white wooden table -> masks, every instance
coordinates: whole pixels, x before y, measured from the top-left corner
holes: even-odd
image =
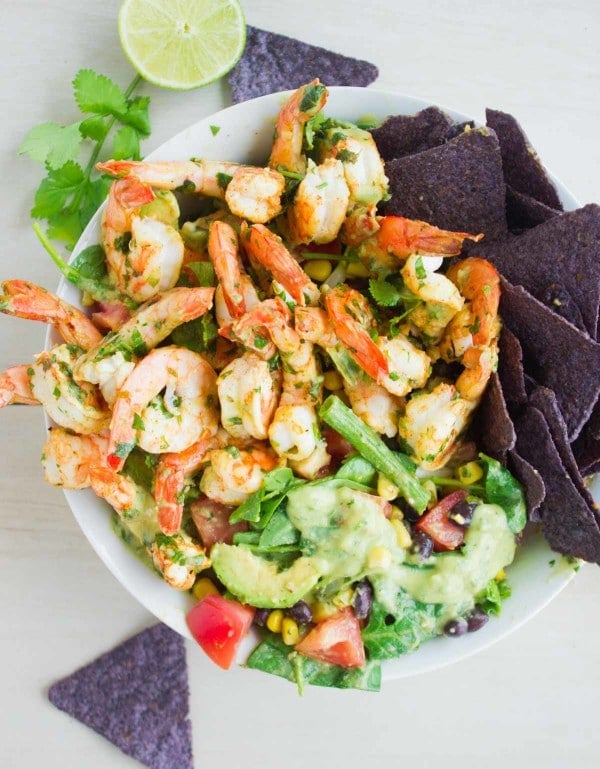
[[[225,674],[207,662],[192,644],[188,645],[196,767],[368,767],[376,769],[393,766],[503,769],[508,766],[548,769],[590,769],[599,765],[600,657],[600,570],[590,566],[543,612],[515,634],[477,656],[435,673],[385,684],[380,696],[313,689],[301,698],[283,681],[234,670]],[[600,47],[600,14],[596,0],[525,0],[515,3],[422,0],[418,3],[304,0],[300,3],[244,0],[248,22],[374,62],[381,68],[377,87],[425,97],[481,118],[487,105],[516,114],[545,162],[582,202],[600,201]],[[97,735],[54,709],[45,698],[48,685],[154,621],[108,573],[78,529],[60,491],[45,486],[38,461],[44,434],[41,412],[34,408],[14,408],[1,412],[2,460],[0,475],[0,658],[4,666],[0,691],[0,766],[12,769],[125,768],[137,765]],[[69,81],[80,67],[91,67],[126,85],[133,74],[119,47],[116,30],[117,1],[35,0],[19,3],[4,0],[0,37],[2,118],[0,174],[2,181],[0,278],[21,277],[54,289],[58,275],[32,235],[28,213],[42,168],[15,153],[28,128],[43,121],[75,119]],[[190,123],[228,104],[228,85],[221,83],[187,94],[143,88],[151,97],[152,135],[143,148],[147,152]],[[0,369],[29,359],[44,344],[42,325],[1,317]]]

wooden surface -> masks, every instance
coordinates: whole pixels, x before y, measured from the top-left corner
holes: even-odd
[[[500,769],[508,765],[544,769],[599,766],[600,571],[588,566],[548,608],[513,635],[479,655],[438,672],[386,684],[379,696],[314,689],[301,698],[282,681],[239,670],[225,674],[208,663],[192,644],[188,645],[196,766],[270,768],[393,766]],[[600,200],[600,56],[600,13],[595,0],[505,2],[425,1],[417,3],[304,0],[300,3],[245,0],[247,22],[377,63],[381,73],[375,87],[426,97],[481,119],[486,105],[509,111],[519,117],[545,163],[583,203]],[[40,410],[15,406],[0,414],[3,455],[0,477],[0,658],[4,665],[0,690],[0,766],[15,769],[126,768],[138,765],[91,731],[52,708],[45,697],[48,685],[154,621],[109,574],[80,532],[60,491],[44,485],[38,459],[45,434]],[[126,85],[133,74],[119,47],[116,29],[118,1],[30,0],[7,4],[0,31],[2,133],[0,159],[2,184],[0,278],[28,278],[52,289],[57,285],[57,273],[35,240],[28,215],[42,168],[15,153],[27,129],[40,122],[75,120],[69,81],[80,67],[91,67]],[[230,103],[225,82],[185,94],[143,87],[151,99],[152,135],[143,148],[146,153],[186,125]],[[44,345],[42,325],[1,317],[0,369],[29,359]]]

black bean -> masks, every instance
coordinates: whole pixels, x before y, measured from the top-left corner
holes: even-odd
[[[476,504],[467,502],[463,499],[454,506],[449,513],[448,516],[452,521],[460,525],[467,526],[471,523],[474,511],[477,506]]]
[[[357,619],[367,619],[371,611],[373,600],[373,588],[368,580],[364,580],[357,584],[355,590],[353,606],[355,615]]]
[[[432,555],[434,547],[433,539],[423,531],[417,530],[412,534],[412,552],[421,556],[421,558],[426,559]]]
[[[270,609],[264,609],[260,608],[256,610],[253,621],[255,625],[260,627],[264,627],[270,613]]]
[[[467,620],[462,618],[458,618],[447,622],[443,629],[444,634],[448,636],[459,636],[463,635],[468,632],[468,625]]]
[[[312,612],[308,604],[301,600],[285,611],[287,614],[299,624],[306,624],[312,622]]]
[[[410,522],[416,522],[420,517],[419,513],[405,500],[401,498],[399,498],[393,502],[400,508],[403,513],[405,519]]]
[[[485,625],[489,621],[489,616],[485,610],[479,606],[475,606],[472,612],[467,617],[468,632],[475,632]]]

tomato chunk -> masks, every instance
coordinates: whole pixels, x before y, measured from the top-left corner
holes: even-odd
[[[306,635],[295,647],[298,652],[321,662],[338,665],[347,668],[362,667],[365,663],[365,652],[360,632],[360,624],[349,607],[335,615],[321,622]]]
[[[248,525],[244,520],[234,525],[229,523],[229,517],[236,508],[232,506],[228,506],[203,496],[193,502],[190,507],[192,519],[204,546],[209,550],[217,541],[232,544],[234,533],[247,531]]]
[[[448,495],[439,501],[432,509],[422,516],[414,526],[415,529],[422,531],[430,536],[434,543],[435,550],[440,551],[454,550],[464,543],[465,530],[449,519],[448,515],[453,508],[466,497],[467,493],[463,488]]]
[[[229,669],[234,662],[240,643],[249,630],[253,620],[255,610],[232,600],[226,599],[219,595],[208,595],[189,611],[186,618],[187,624],[194,638],[209,657],[223,669]]]

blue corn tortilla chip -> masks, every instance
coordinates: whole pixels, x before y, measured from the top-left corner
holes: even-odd
[[[527,394],[523,364],[523,354],[520,342],[510,329],[503,326],[499,340],[498,371],[504,397],[509,407],[522,405],[527,402]]]
[[[508,226],[510,231],[515,234],[536,226],[560,214],[559,210],[550,207],[530,196],[514,189],[507,185],[506,209]]]
[[[574,456],[582,476],[586,477],[600,471],[600,401],[597,402],[590,418],[584,427],[580,435],[572,445]]]
[[[538,386],[529,397],[529,403],[543,414],[562,462],[576,488],[592,510],[595,505],[594,500],[585,485],[568,439],[566,426],[558,405],[555,393],[547,388]]]
[[[240,60],[228,75],[232,99],[236,103],[278,91],[295,89],[317,77],[329,86],[367,86],[378,77],[378,68],[370,62],[349,57],[275,33],[247,25],[247,37],[244,52]]]
[[[544,500],[546,495],[546,489],[542,478],[539,472],[530,463],[525,460],[513,449],[508,452],[508,466],[511,471],[518,479],[522,484],[525,490],[527,505],[528,519],[533,522],[537,522],[541,521],[540,507]]]
[[[466,131],[475,128],[475,122],[472,120],[462,122],[458,123],[453,123],[449,128],[444,138],[447,142],[455,138]]]
[[[143,631],[52,686],[48,694],[50,701],[57,707],[91,728],[112,742],[123,752],[153,769],[193,769],[191,727],[189,716],[189,690],[184,639],[162,623]]]
[[[581,319],[578,326],[589,333],[592,338],[596,338],[600,305],[600,206],[591,204],[572,212],[565,213],[519,235],[497,243],[478,243],[469,249],[471,254],[481,256],[491,261],[502,275],[513,284],[522,286],[541,301],[546,300],[553,311],[564,315],[573,323],[580,314]],[[576,313],[571,303],[579,309]]]
[[[600,564],[600,528],[595,514],[572,481],[562,462],[543,414],[532,406],[528,406],[515,422],[517,437],[516,449],[519,455],[539,471],[546,489],[546,496],[540,510],[541,514],[543,532],[552,549],[563,554],[578,557],[590,562]]]
[[[383,213],[423,220],[444,229],[469,232],[473,234],[484,233],[487,239],[505,238],[507,231],[505,208],[505,191],[499,147],[495,135],[487,128],[469,130],[440,146],[390,161],[385,164],[391,198],[383,207]]]
[[[486,109],[486,124],[496,133],[500,146],[506,183],[514,189],[532,197],[551,208],[562,210],[562,206],[555,187],[548,177],[536,153],[523,130],[514,117],[507,113],[491,109]]]
[[[445,113],[437,107],[428,107],[411,116],[402,115],[390,116],[377,128],[371,132],[383,160],[390,160],[419,152],[443,144],[449,131],[453,125],[452,119]]]
[[[516,436],[512,420],[509,414],[499,378],[497,373],[493,373],[484,393],[474,421],[474,428],[478,435],[477,443],[482,447],[484,451],[502,463],[506,465],[507,453],[515,447]]]
[[[569,441],[575,440],[590,416],[600,393],[600,380],[596,374],[600,369],[600,345],[567,321],[550,310],[520,286],[514,286],[502,278],[500,314],[504,323],[520,341],[523,351],[525,370],[540,384],[554,391],[561,412],[566,423]]]

